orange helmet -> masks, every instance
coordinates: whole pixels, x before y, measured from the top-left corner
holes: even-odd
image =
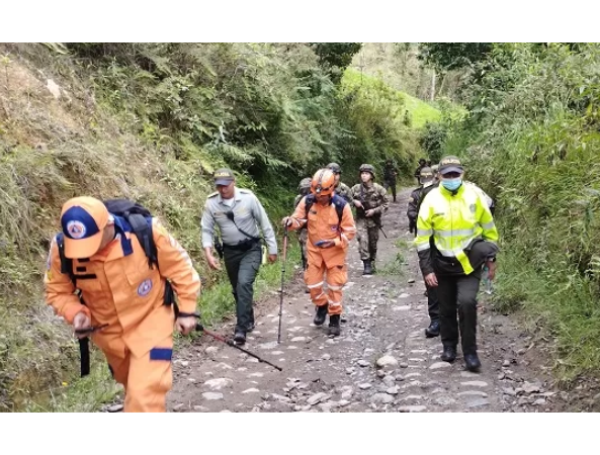
[[[333,193],[335,186],[335,175],[332,170],[328,169],[319,169],[314,175],[312,179],[311,186],[311,192],[316,195],[329,195]]]

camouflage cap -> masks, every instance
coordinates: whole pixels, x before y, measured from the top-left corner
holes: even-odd
[[[362,164],[359,169],[359,172],[368,172],[374,175],[375,171],[373,166],[369,164]]]
[[[341,174],[341,168],[339,164],[335,163],[329,163],[326,168],[331,170],[332,171],[336,174]]]
[[[310,177],[309,178],[305,178],[300,181],[298,189],[301,191],[302,190],[306,190],[311,188],[312,180]]]

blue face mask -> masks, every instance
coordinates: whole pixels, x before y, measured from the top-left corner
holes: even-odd
[[[446,180],[446,179],[442,180],[442,184],[446,189],[450,191],[454,191],[458,189],[461,185],[462,184],[462,180],[459,176],[459,178],[450,179]]]

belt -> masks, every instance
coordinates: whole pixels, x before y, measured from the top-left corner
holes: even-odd
[[[261,239],[246,239],[248,240],[241,241],[237,244],[236,245],[226,244],[223,245],[224,247],[225,248],[233,250],[248,250],[261,241],[259,240]]]

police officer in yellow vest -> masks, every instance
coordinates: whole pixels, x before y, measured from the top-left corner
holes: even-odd
[[[417,221],[417,235],[415,242],[419,256],[422,273],[428,286],[437,288],[439,303],[441,338],[443,346],[442,361],[452,362],[455,360],[460,328],[461,345],[466,367],[470,371],[478,371],[481,365],[477,353],[476,335],[477,313],[477,295],[484,265],[488,266],[490,280],[495,276],[498,234],[493,218],[487,203],[479,191],[472,186],[464,184],[462,180],[464,169],[457,157],[449,156],[442,159],[439,166],[440,184],[426,195],[421,204]]]

